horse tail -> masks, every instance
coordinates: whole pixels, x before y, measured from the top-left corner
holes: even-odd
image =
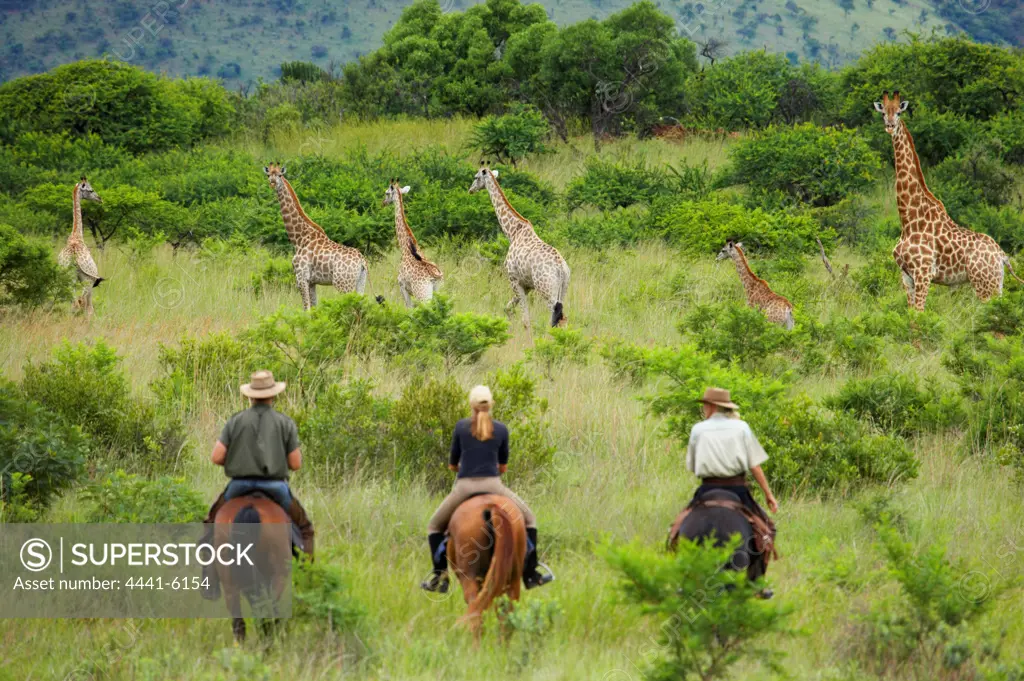
[[[491,561],[482,586],[475,600],[470,604],[466,619],[477,618],[503,593],[511,578],[519,579],[515,575],[516,562],[515,558],[514,525],[512,517],[502,505],[496,504],[482,511],[487,533],[491,539],[493,548]],[[496,515],[498,523],[493,520]]]
[[[231,542],[236,545],[247,541],[253,541],[255,537],[252,532],[246,532],[236,526],[243,524],[259,524],[261,521],[259,512],[253,504],[247,504],[236,513],[232,523]],[[255,566],[242,564],[246,561],[237,561],[231,565],[231,578],[233,583],[244,591],[253,588],[256,584]]]
[[[1024,284],[1024,280],[1016,275],[1011,261],[1009,255],[1003,254],[1003,263],[1010,273],[1012,277],[1020,283]]]

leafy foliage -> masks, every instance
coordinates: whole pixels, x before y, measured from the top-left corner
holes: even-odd
[[[519,105],[504,115],[486,117],[475,126],[469,143],[472,148],[481,151],[485,158],[492,157],[503,163],[511,163],[514,167],[520,161],[533,154],[545,152],[544,140],[550,133],[549,124],[540,111],[533,107]]]
[[[15,306],[26,308],[37,307],[47,302],[69,297],[71,290],[71,279],[69,273],[59,268],[50,248],[44,243],[27,238],[8,225],[0,224],[0,308]]]
[[[85,521],[93,523],[150,523],[161,524],[201,522],[206,514],[206,505],[202,497],[181,478],[163,476],[152,480],[129,474],[122,470],[117,470],[103,479],[88,486],[81,496],[88,505]]]

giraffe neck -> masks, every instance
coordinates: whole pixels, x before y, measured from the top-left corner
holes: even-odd
[[[735,253],[732,257],[741,282],[748,296],[758,288],[758,284],[763,283],[752,271],[741,248],[735,247]]]
[[[503,233],[508,237],[510,241],[520,234],[532,230],[532,225],[511,206],[493,175],[487,173],[486,187]]]
[[[396,189],[395,208],[395,229],[398,246],[403,258],[411,254],[415,248],[416,242],[408,225],[404,209],[404,205],[402,195],[400,191]]]
[[[925,203],[938,207],[944,213],[944,205],[931,193],[926,184],[918,155],[911,135],[904,122],[899,120],[896,131],[892,136],[894,151],[896,178],[896,193],[898,209],[900,214],[902,228],[904,232],[915,222],[905,219],[906,212],[916,198]]]
[[[288,237],[294,246],[301,246],[307,244],[317,233],[322,234],[323,230],[310,219],[303,211],[296,195],[288,182],[282,178],[280,183],[276,187],[276,191],[279,201],[282,215]]]
[[[73,193],[73,227],[71,236],[72,240],[83,241],[83,225],[81,209],[81,200],[79,187],[76,183]]]

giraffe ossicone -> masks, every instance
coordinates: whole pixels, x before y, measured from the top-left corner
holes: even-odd
[[[986,301],[1002,293],[1006,268],[1016,280],[1024,283],[1014,272],[1009,257],[991,236],[962,227],[951,219],[941,201],[928,189],[912,137],[901,116],[910,106],[896,90],[891,97],[886,91],[881,101],[874,103],[875,109],[881,113],[886,131],[890,134],[894,148],[896,197],[901,226],[900,238],[893,251],[893,256],[901,271],[908,305],[923,312],[930,284],[953,286],[970,283],[979,299]]]
[[[304,309],[308,310],[317,304],[316,285],[331,285],[343,293],[356,292],[363,295],[368,279],[368,265],[361,252],[357,249],[336,243],[328,237],[324,230],[305,214],[293,189],[285,177],[285,167],[275,163],[264,167],[264,171],[279,200],[282,216],[288,237],[295,250],[292,264]]]
[[[469,190],[471,194],[483,189],[487,190],[501,229],[510,242],[504,265],[513,291],[513,297],[506,306],[506,313],[511,315],[517,305],[522,305],[524,326],[530,331],[530,324],[527,295],[530,291],[535,290],[546,299],[551,313],[551,326],[563,326],[567,320],[563,309],[571,275],[569,267],[560,253],[537,235],[531,223],[513,208],[497,182],[498,170],[492,170],[484,163],[475,176]]]

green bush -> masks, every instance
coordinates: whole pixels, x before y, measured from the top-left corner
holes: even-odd
[[[50,361],[26,364],[21,388],[28,398],[42,405],[69,424],[77,425],[93,439],[98,452],[112,455],[117,462],[137,470],[150,471],[172,468],[177,465],[185,442],[183,428],[175,418],[157,411],[155,404],[133,397],[127,380],[120,368],[121,359],[111,347],[100,340],[91,346],[81,343],[74,345],[65,342],[55,350]]]
[[[15,502],[14,493],[23,498],[24,502],[40,508],[45,507],[55,496],[75,483],[83,473],[85,464],[90,452],[89,439],[78,427],[68,425],[37,403],[26,399],[13,383],[0,380],[0,498],[7,502]]]
[[[671,202],[652,211],[652,221],[657,232],[671,244],[692,255],[716,254],[729,239],[743,242],[749,253],[770,253],[779,252],[817,254],[816,236],[829,248],[834,244],[835,234],[829,231],[821,231],[813,219],[805,215],[796,215],[780,212],[768,212],[758,208],[749,209],[739,205],[712,200]]]
[[[915,378],[899,374],[884,374],[866,379],[852,379],[843,385],[838,393],[826,399],[824,403],[831,408],[848,412],[879,427],[884,432],[893,432],[905,435],[926,430],[938,430],[961,426],[965,423],[967,415],[963,399],[931,383],[921,390]]]
[[[613,162],[595,156],[587,159],[584,173],[570,181],[566,189],[566,197],[569,209],[574,210],[583,205],[589,205],[602,210],[627,207],[636,203],[650,203],[657,197],[666,195],[670,192],[669,178],[665,171],[648,167],[642,159],[631,165]]]
[[[618,576],[618,589],[625,600],[639,607],[643,614],[651,617],[658,630],[657,643],[645,657],[645,678],[661,680],[694,678],[707,679],[726,678],[730,668],[744,658],[759,659],[767,668],[779,668],[780,653],[758,644],[763,635],[782,632],[785,619],[791,612],[788,608],[756,598],[764,584],[749,581],[744,571],[722,569],[731,559],[739,540],[735,538],[724,547],[681,540],[675,553],[667,554],[635,544],[617,547],[605,544],[600,552]]]
[[[332,385],[317,401],[315,408],[303,419],[300,433],[306,460],[311,469],[326,480],[336,480],[348,475],[381,476],[386,479],[392,478],[395,472],[393,468],[395,447],[391,440],[394,404],[392,400],[373,396],[373,384],[366,381],[354,380],[343,384]]]
[[[809,123],[792,127],[771,127],[761,133],[743,139],[730,149],[730,165],[727,175],[730,183],[747,184],[753,195],[781,192],[792,200],[817,206],[833,205],[851,194],[864,190],[873,183],[881,167],[878,157],[854,130],[826,129]]]
[[[296,281],[293,267],[290,260],[282,258],[272,258],[266,260],[260,270],[252,274],[250,279],[253,293],[258,296],[270,290],[282,290],[296,287]]]
[[[90,485],[84,490],[82,498],[88,504],[85,517],[87,523],[151,523],[155,524],[198,523],[205,518],[207,511],[205,500],[182,478],[164,477],[148,479],[128,474],[122,470],[118,470],[103,479]]]
[[[551,425],[545,415],[548,408],[547,399],[536,396],[536,381],[525,369],[520,362],[506,369],[496,371],[487,377],[495,402],[494,417],[506,424],[510,431],[510,463],[508,476],[511,481],[527,480],[541,472],[553,460],[556,450],[551,434]]]
[[[1020,165],[1024,165],[1024,113],[1018,110],[1006,113],[995,117],[988,122],[988,133],[991,138],[996,141],[1001,150],[1001,157],[1004,162]]]
[[[25,308],[37,307],[47,302],[71,298],[72,282],[69,272],[59,267],[49,246],[45,243],[27,238],[8,225],[0,224],[0,309],[13,306]]]
[[[579,214],[557,218],[546,227],[537,231],[546,242],[556,245],[565,244],[598,250],[616,246],[630,246],[657,236],[650,228],[648,214],[639,210],[623,209],[616,209],[590,214]]]
[[[866,264],[853,270],[852,279],[863,294],[875,298],[896,293],[901,290],[902,280],[901,272],[890,252],[877,251],[873,253]]]
[[[943,203],[954,220],[963,221],[968,217],[970,209],[983,202],[993,206],[1002,206],[1011,202],[1016,192],[1016,178],[999,160],[993,150],[985,145],[979,145],[946,159],[931,171],[932,187],[935,194]]]
[[[582,331],[555,327],[550,330],[548,336],[535,339],[534,347],[527,350],[527,357],[544,368],[545,376],[550,378],[554,368],[568,362],[583,366],[589,363],[593,341],[584,337]]]
[[[709,128],[724,128],[730,130],[767,127],[779,114],[778,105],[783,92],[791,78],[793,70],[785,56],[777,54],[768,54],[759,51],[742,53],[721,61],[695,75],[691,84],[692,92],[690,98],[694,106],[693,116]]]
[[[1016,289],[994,298],[982,306],[974,331],[978,333],[994,333],[1006,335],[1018,335],[1024,332],[1024,293]]]
[[[335,633],[348,632],[358,628],[365,619],[365,610],[353,596],[347,577],[338,567],[327,561],[313,561],[301,560],[294,564],[292,575],[292,615],[289,621],[290,626],[308,626],[321,633],[325,628]]]
[[[543,141],[550,135],[550,126],[542,113],[533,106],[515,103],[506,114],[499,116],[488,116],[475,125],[468,144],[473,150],[478,150],[487,158],[493,158],[502,163],[509,163],[515,167],[520,161],[531,155],[548,151]]]
[[[680,330],[690,335],[700,350],[723,363],[735,362],[748,369],[764,366],[764,362],[774,353],[789,346],[791,342],[791,335],[779,325],[769,322],[761,311],[739,304],[721,305],[699,305],[692,309],[680,324]]]
[[[407,384],[393,407],[394,413],[400,415],[401,427],[391,431],[394,460],[397,476],[415,479],[422,478],[433,491],[440,491],[451,484],[451,474],[447,467],[452,435],[456,423],[467,415],[466,392],[452,377],[438,378],[417,374]]]

